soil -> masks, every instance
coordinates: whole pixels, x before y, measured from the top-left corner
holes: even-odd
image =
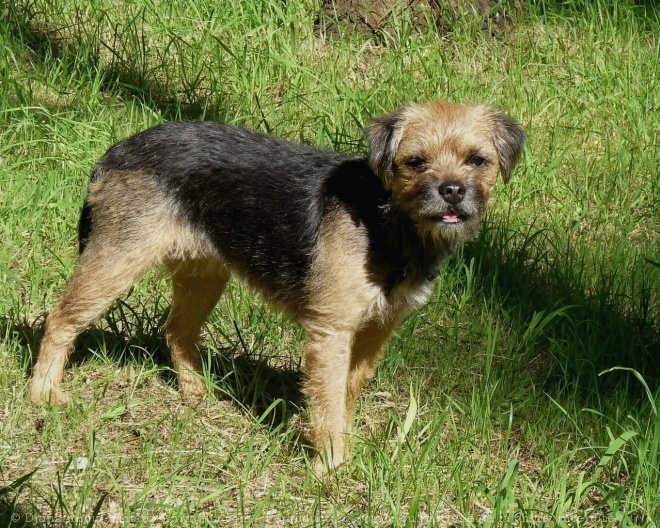
[[[367,35],[373,35],[386,42],[393,40],[393,25],[404,13],[422,32],[432,23],[442,32],[449,32],[453,21],[460,17],[473,16],[487,36],[496,36],[505,32],[513,25],[512,20],[501,6],[497,7],[501,2],[489,0],[336,0],[324,0],[316,24],[317,30],[335,38],[339,35],[340,26]]]

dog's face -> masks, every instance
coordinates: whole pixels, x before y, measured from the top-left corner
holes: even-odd
[[[520,155],[525,137],[522,128],[513,120],[501,112],[486,106],[467,106],[443,102],[430,105],[409,105],[395,113],[374,119],[365,131],[371,149],[369,161],[372,168],[392,195],[392,205],[409,216],[422,236],[449,243],[465,240],[476,234],[498,174],[507,182]]]

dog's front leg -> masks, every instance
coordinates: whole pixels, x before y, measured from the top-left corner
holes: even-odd
[[[304,364],[305,380],[303,389],[310,407],[310,439],[318,453],[314,463],[314,471],[318,476],[341,465],[348,456],[350,425],[346,420],[347,388],[353,332],[349,330],[321,329],[308,330],[304,354]]]

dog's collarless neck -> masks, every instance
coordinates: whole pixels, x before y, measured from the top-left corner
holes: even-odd
[[[388,294],[404,281],[411,281],[412,285],[432,281],[440,274],[440,262],[450,251],[420,237],[413,223],[405,213],[393,207],[391,201],[391,192],[384,187],[381,180],[370,168],[365,158],[347,159],[335,169],[326,182],[326,191],[329,196],[355,212],[357,221],[363,224],[367,232],[372,250],[377,253],[385,266],[386,290]]]
[[[392,269],[388,276],[387,286],[388,293],[407,280],[412,284],[420,284],[426,282],[432,282],[441,273],[441,263],[450,251],[448,248],[439,247],[431,241],[422,239],[407,215],[392,208],[388,208],[386,212],[387,216],[382,224],[386,234],[387,245],[384,255]]]

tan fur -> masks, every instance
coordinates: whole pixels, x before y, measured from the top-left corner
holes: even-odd
[[[223,293],[231,272],[244,277],[242,269],[231,269],[204,234],[188,223],[176,204],[147,174],[140,178],[117,170],[108,179],[101,174],[91,183],[88,202],[93,208],[93,233],[61,300],[47,319],[45,334],[29,386],[31,399],[36,403],[64,404],[70,399],[60,389],[64,369],[77,336],[109,307],[112,301],[122,294],[151,266],[164,265],[172,275],[173,297],[171,314],[164,330],[183,397],[195,399],[203,396],[207,388],[199,376],[201,365],[196,346],[203,323]],[[319,475],[346,461],[356,401],[364,384],[373,376],[374,367],[392,333],[404,315],[425,302],[432,292],[432,279],[404,276],[392,286],[382,264],[372,250],[365,224],[357,222],[348,210],[339,208],[325,211],[311,270],[300,297],[288,300],[283,308],[300,321],[307,334],[304,350],[304,392],[310,404],[311,440],[318,452],[314,469]],[[522,147],[523,133],[514,141],[502,128],[503,115],[488,107],[440,103],[433,105],[408,105],[397,113],[374,120],[366,131],[372,151],[369,161],[385,188],[391,190],[391,203],[410,218],[421,238],[434,240],[442,255],[475,234],[499,172],[507,179]],[[447,181],[457,181],[478,190],[483,200],[466,200],[467,221],[456,227],[443,226],[429,211],[436,206],[424,197]],[[475,152],[491,161],[481,170],[466,162]],[[407,161],[421,155],[426,161],[424,170],[415,169]],[[269,289],[262,287],[262,293],[269,297]]]
[[[361,385],[367,372],[363,364],[363,352],[353,353],[357,335],[372,318],[382,324],[393,316],[383,302],[383,289],[369,279],[366,239],[347,214],[335,214],[326,216],[322,227],[320,243],[312,272],[309,308],[302,322],[307,332],[307,339],[304,349],[304,366],[306,377],[304,392],[311,408],[311,441],[323,456],[316,461],[316,472],[323,472],[324,466],[336,467],[346,459],[355,394],[346,387]]]
[[[41,344],[38,360],[33,370],[29,390],[32,401],[38,403],[67,404],[71,398],[60,390],[63,372],[78,335],[107,309],[114,300],[126,291],[151,267],[167,261],[171,270],[175,271],[176,263],[203,256],[217,256],[209,243],[191,228],[175,217],[172,205],[165,196],[157,198],[161,193],[155,185],[151,188],[147,185],[138,190],[129,187],[123,174],[119,173],[113,178],[90,184],[89,202],[96,206],[94,221],[97,227],[95,234],[82,254],[62,299],[46,320],[45,334]],[[116,213],[132,208],[133,203],[155,203],[147,214],[124,217]],[[182,295],[175,282],[175,307],[185,301],[176,302]],[[195,385],[199,392],[199,384],[188,380],[183,386],[185,391],[190,384]],[[183,364],[199,366],[199,362],[183,359]],[[189,349],[182,357],[187,358],[192,353]],[[203,307],[206,315],[215,304],[209,308]],[[172,357],[176,362],[180,355],[176,354]],[[175,351],[181,350],[175,345]],[[170,339],[174,340],[170,331]]]
[[[195,347],[199,338],[200,331],[206,319],[217,303],[224,290],[230,275],[221,262],[216,260],[197,260],[185,261],[169,260],[166,264],[172,275],[173,293],[171,314],[165,326],[165,335],[172,359],[173,368],[177,372],[180,391],[184,397],[192,400],[199,399],[206,391],[206,386],[198,376],[201,369],[200,357]]]

